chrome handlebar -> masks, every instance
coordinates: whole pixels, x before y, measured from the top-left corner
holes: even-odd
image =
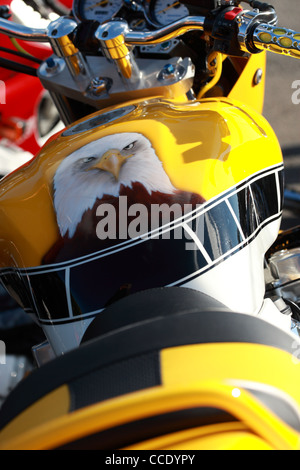
[[[200,16],[188,16],[154,31],[140,32],[130,31],[126,34],[125,38],[125,42],[129,45],[153,45],[173,39],[182,35],[188,32],[197,30],[200,31],[204,31],[205,19],[207,18]]]
[[[5,34],[10,37],[27,41],[38,42],[49,42],[48,32],[47,29],[41,29],[28,27],[23,25],[12,22],[2,18],[0,18],[0,33]]]
[[[128,24],[124,30],[126,37],[126,44],[133,45],[157,44],[182,35],[190,31],[199,30],[203,31],[204,27],[205,17],[197,16],[189,16],[161,28],[151,31],[142,32],[129,30]],[[58,36],[62,36],[69,35],[70,32],[74,32],[78,25],[75,21],[65,17],[63,17],[50,23],[47,29],[40,29],[32,28],[0,18],[0,32],[14,38],[34,42],[50,42],[54,35],[54,30]],[[127,24],[125,21],[112,21],[99,26],[95,37],[101,38],[102,33],[107,36],[106,29],[108,27],[114,31],[116,23],[122,23]],[[72,23],[73,28],[69,27]]]
[[[237,41],[242,52],[256,53],[266,50],[279,54],[288,55],[300,59],[300,33],[284,28],[278,27],[274,22],[274,15],[270,17],[270,21],[262,21],[260,11],[246,11],[241,9],[231,24],[232,28],[237,26]],[[100,46],[105,49],[108,54],[119,55],[117,49],[120,45],[120,39],[126,55],[127,51],[126,46],[152,45],[164,42],[194,30],[210,32],[206,30],[206,16],[188,16],[175,22],[156,30],[143,32],[130,30],[126,22],[119,20],[106,23],[99,26],[95,34]],[[34,42],[49,42],[56,54],[59,50],[59,55],[63,56],[71,41],[71,38],[79,24],[67,17],[62,17],[49,24],[48,29],[36,29],[25,26],[0,18],[0,32],[14,38]]]

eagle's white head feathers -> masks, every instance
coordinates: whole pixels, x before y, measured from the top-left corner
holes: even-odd
[[[57,222],[62,236],[66,235],[73,236],[77,226],[86,210],[91,209],[94,205],[97,199],[101,199],[105,195],[118,197],[121,185],[131,188],[134,182],[140,182],[150,194],[154,191],[170,194],[176,191],[148,139],[140,133],[119,133],[101,138],[86,145],[77,150],[64,159],[58,168],[54,177],[54,203],[57,216]]]

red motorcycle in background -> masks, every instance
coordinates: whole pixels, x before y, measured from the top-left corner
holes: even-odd
[[[0,176],[3,176],[14,169],[32,158],[52,133],[59,129],[60,123],[57,111],[53,104],[49,93],[45,91],[36,75],[36,70],[42,61],[51,55],[51,49],[49,45],[44,43],[37,43],[33,45],[23,41],[13,39],[1,34],[0,39],[1,58],[0,63]],[[61,3],[57,1],[46,1],[0,0],[0,16],[21,24],[37,27],[43,27],[61,14],[68,12],[71,7],[71,0],[65,0]],[[18,56],[18,65],[14,59]]]

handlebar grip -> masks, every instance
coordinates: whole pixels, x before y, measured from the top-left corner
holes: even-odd
[[[267,50],[275,53],[289,56],[300,59],[300,33],[289,29],[271,25],[266,23],[259,23],[253,30],[250,41],[252,47],[261,50]]]

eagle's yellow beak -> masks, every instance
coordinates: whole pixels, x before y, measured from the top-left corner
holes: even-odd
[[[120,171],[122,166],[125,162],[126,160],[132,156],[132,154],[128,155],[125,156],[121,154],[119,150],[115,149],[110,149],[102,155],[102,157],[99,162],[95,165],[94,164],[93,168],[98,168],[102,170],[110,172],[115,178],[117,180],[118,180]]]

